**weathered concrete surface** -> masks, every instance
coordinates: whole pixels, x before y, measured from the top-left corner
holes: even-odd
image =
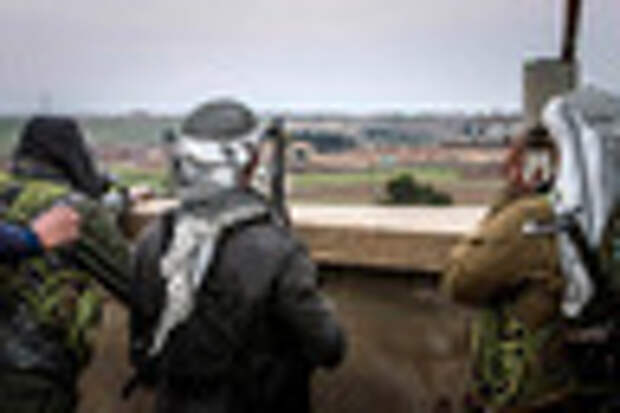
[[[390,207],[368,206],[315,206],[305,205],[292,207],[291,212],[295,230],[307,244],[314,259],[321,263],[360,267],[385,268],[408,271],[440,272],[444,267],[445,259],[453,245],[464,235],[474,229],[476,224],[486,211],[486,207]]]
[[[578,65],[574,62],[570,62],[554,59],[537,59],[525,63],[524,67],[523,104],[525,115],[525,123],[529,126],[540,124],[543,109],[550,99],[556,96],[564,94],[573,89],[577,83],[578,73]]]
[[[436,272],[442,270],[446,255],[457,240],[468,232],[474,229],[476,224],[486,211],[485,207],[464,206],[456,207],[400,207],[345,205],[293,205],[291,211],[294,229],[309,247],[313,259],[320,263],[362,267],[388,268],[400,270]],[[130,232],[135,234],[150,220],[164,211],[177,205],[175,200],[159,200],[144,203],[135,209],[130,224]]]
[[[340,279],[328,281],[327,290],[336,303],[340,315],[349,335],[349,353],[344,365],[334,372],[322,372],[317,375],[314,385],[314,397],[315,411],[325,413],[353,413],[388,412],[392,413],[459,412],[464,395],[468,368],[468,344],[467,327],[470,316],[469,312],[444,301],[432,288],[415,286],[413,280],[404,278],[346,276]]]

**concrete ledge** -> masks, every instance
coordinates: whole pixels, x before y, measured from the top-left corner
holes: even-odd
[[[459,239],[459,235],[369,231],[365,231],[354,228],[296,225],[295,230],[308,246],[313,259],[319,263],[335,265],[384,268],[405,271],[441,272],[446,257],[452,247]]]
[[[294,205],[291,209],[294,230],[309,247],[313,259],[322,264],[362,267],[372,267],[408,271],[440,272],[451,248],[462,236],[473,230],[487,209],[483,207],[398,207],[347,205]],[[173,200],[158,200],[144,203],[134,209],[129,224],[129,232],[135,234],[151,220],[168,209],[176,206],[177,202]]]
[[[340,206],[316,205],[318,206],[302,205],[292,207],[292,213],[295,231],[307,244],[314,259],[320,263],[350,266],[386,268],[404,271],[440,272],[443,268],[445,259],[453,245],[464,235],[475,228],[476,224],[486,211],[485,207],[395,207],[350,205]]]

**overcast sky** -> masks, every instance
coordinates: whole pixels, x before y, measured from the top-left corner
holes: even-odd
[[[366,111],[411,111],[435,109],[511,109],[520,108],[522,60],[530,57],[558,55],[565,0],[146,0],[0,0],[0,113],[36,111],[42,101],[51,100],[53,109],[60,112],[117,112],[141,108],[161,112],[179,112],[206,98],[225,95],[238,97],[263,109]],[[585,0],[583,22],[579,45],[584,81],[620,92],[620,0]]]

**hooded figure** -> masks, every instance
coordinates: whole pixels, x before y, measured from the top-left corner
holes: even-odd
[[[91,350],[92,330],[97,326],[101,307],[98,284],[118,286],[129,283],[125,277],[129,265],[127,245],[109,216],[93,198],[100,194],[103,186],[93,166],[76,123],[69,118],[33,118],[26,125],[14,154],[13,175],[0,174],[0,219],[10,223],[23,225],[57,205],[70,205],[81,215],[80,237],[75,242],[65,246],[46,250],[44,254],[1,265],[0,312],[0,412],[34,412],[69,413],[76,410],[78,377],[88,363]]]
[[[75,189],[93,198],[97,198],[102,195],[105,190],[106,184],[104,177],[99,175],[76,122],[72,118],[56,117],[45,117],[41,116],[32,118],[25,126],[13,155],[13,174],[43,178],[68,182]]]
[[[149,378],[157,387],[157,411],[161,413],[304,411],[309,411],[309,378],[316,366],[336,366],[344,355],[344,335],[329,306],[317,289],[316,270],[305,249],[285,226],[263,197],[251,188],[250,184],[257,161],[259,142],[264,130],[260,121],[242,104],[227,99],[204,104],[191,114],[182,125],[182,135],[173,143],[173,180],[182,205],[150,226],[138,242],[134,264],[135,283],[132,317],[132,358],[142,378]]]

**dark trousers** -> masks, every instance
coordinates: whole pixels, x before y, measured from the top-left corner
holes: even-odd
[[[202,413],[206,412],[213,413],[234,413],[237,409],[231,405],[231,400],[226,390],[226,386],[221,386],[217,389],[212,386],[206,385],[204,391],[200,392],[195,390],[187,392],[176,386],[171,386],[167,383],[159,383],[157,387],[156,406],[155,413]]]
[[[75,393],[60,385],[53,379],[30,373],[9,373],[5,372],[0,374],[0,412],[5,413],[71,413],[75,412],[76,406],[76,400]]]

